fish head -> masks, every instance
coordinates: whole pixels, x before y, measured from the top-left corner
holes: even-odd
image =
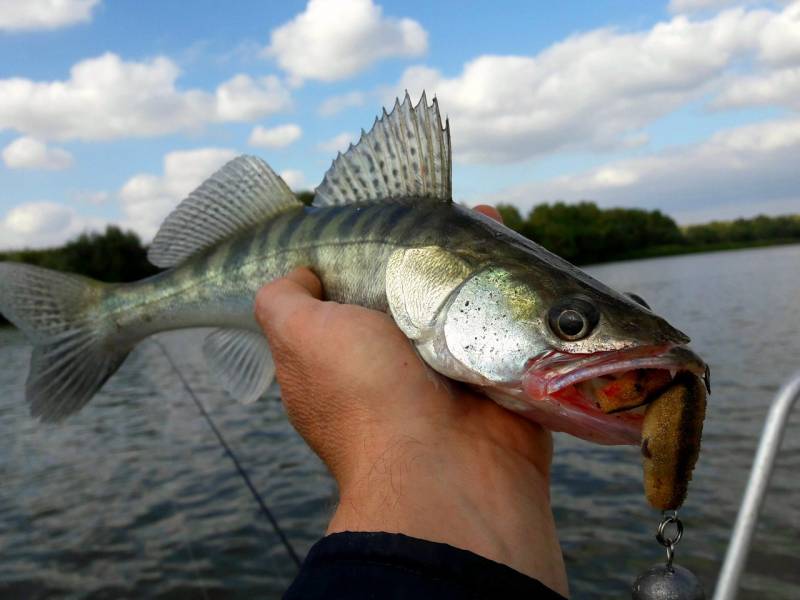
[[[475,385],[497,402],[555,431],[563,431],[591,441],[608,444],[639,444],[647,394],[665,387],[678,372],[687,371],[707,377],[707,365],[686,346],[690,338],[649,309],[640,298],[615,292],[557,257],[545,261],[537,257],[530,261],[494,261],[468,276],[448,294],[426,331],[415,340],[419,353],[430,366],[449,377]],[[609,391],[615,387],[646,390],[628,394],[623,400],[613,399]]]

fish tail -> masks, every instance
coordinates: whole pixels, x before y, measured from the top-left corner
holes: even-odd
[[[0,312],[22,331],[34,345],[26,387],[26,394],[32,415],[46,422],[58,422],[82,408],[118,368],[132,348],[132,344],[120,341],[103,310],[101,300],[108,285],[80,276],[62,273],[34,266],[9,262],[0,262]]]

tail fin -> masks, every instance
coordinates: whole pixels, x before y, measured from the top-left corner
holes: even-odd
[[[34,346],[26,389],[27,398],[32,415],[48,422],[58,422],[82,408],[120,366],[131,348],[114,348],[104,331],[106,322],[99,313],[99,302],[104,284],[81,276],[66,274],[28,265],[0,261],[0,312],[25,333]]]

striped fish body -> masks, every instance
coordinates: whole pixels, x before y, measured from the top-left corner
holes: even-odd
[[[389,311],[386,290],[386,268],[392,253],[409,248],[438,248],[442,255],[452,252],[453,260],[487,261],[496,242],[492,231],[480,217],[458,206],[406,200],[401,201],[322,207],[296,208],[194,257],[177,267],[140,282],[105,287],[95,315],[110,321],[109,326],[118,332],[118,343],[134,343],[154,333],[175,329],[201,327],[229,327],[258,331],[253,314],[253,298],[260,287],[300,266],[308,267],[320,277],[326,299],[359,305],[381,311]]]

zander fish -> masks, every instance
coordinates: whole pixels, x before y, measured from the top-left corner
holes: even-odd
[[[645,408],[634,408],[657,400],[676,372],[704,378],[708,367],[686,347],[690,339],[658,316],[637,298],[614,291],[562,259],[502,225],[452,201],[449,123],[443,125],[435,99],[430,106],[424,96],[414,107],[407,94],[357,144],[335,159],[307,209],[261,159],[243,155],[223,167],[186,198],[165,221],[148,251],[152,264],[169,269],[141,282],[114,285],[19,264],[0,263],[0,310],[34,343],[26,395],[33,415],[46,421],[59,421],[83,407],[117,369],[131,350],[150,334],[180,328],[211,327],[203,349],[212,372],[230,393],[246,403],[261,397],[273,379],[274,369],[267,343],[253,318],[253,301],[258,288],[298,266],[309,266],[321,278],[326,298],[388,312],[431,368],[457,381],[475,386],[497,402],[555,431],[562,431],[602,444],[640,444]],[[672,428],[673,444],[699,449],[699,429]],[[705,396],[672,392],[668,410],[680,410],[681,402],[704,403]],[[687,460],[659,461],[660,469],[687,470]],[[665,480],[687,480],[691,472],[671,473]],[[669,436],[660,436],[658,447],[670,446]]]

